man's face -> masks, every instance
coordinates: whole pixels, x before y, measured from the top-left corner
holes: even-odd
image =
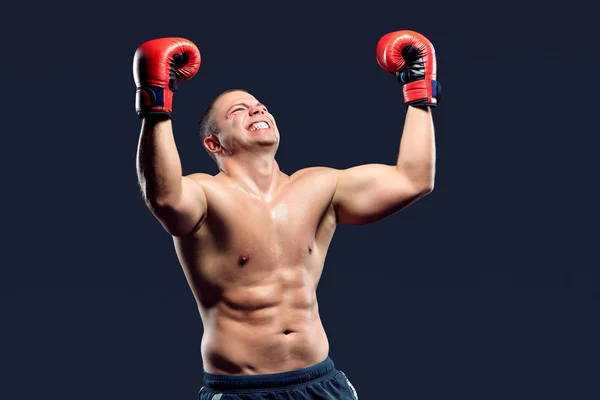
[[[218,127],[219,132],[217,136],[224,155],[229,155],[241,150],[250,150],[258,148],[272,147],[276,152],[279,142],[279,133],[274,118],[268,111],[266,107],[250,94],[240,91],[234,91],[220,97],[213,106],[213,117]]]

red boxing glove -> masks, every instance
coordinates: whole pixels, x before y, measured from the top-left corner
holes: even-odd
[[[378,42],[376,51],[377,61],[380,66],[397,77],[403,89],[404,101],[406,105],[435,107],[440,102],[441,86],[437,80],[437,67],[435,51],[433,46],[429,40],[419,33],[407,29],[386,34]]]
[[[171,117],[173,94],[177,89],[177,82],[192,78],[199,70],[201,58],[200,53],[195,44],[185,38],[161,38],[148,41],[144,43],[136,50],[133,63],[133,73],[136,86],[135,108],[139,118],[142,118],[149,114],[162,114]]]

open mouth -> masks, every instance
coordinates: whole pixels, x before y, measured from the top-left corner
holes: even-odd
[[[247,129],[251,132],[261,129],[267,129],[269,128],[269,124],[267,122],[263,121],[259,121],[249,125],[251,126]]]

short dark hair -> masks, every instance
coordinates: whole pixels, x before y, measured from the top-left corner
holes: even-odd
[[[200,119],[199,124],[199,129],[200,137],[203,144],[205,139],[209,136],[213,134],[218,134],[219,130],[218,126],[212,114],[213,109],[215,104],[217,100],[227,93],[234,92],[238,91],[248,93],[248,91],[244,89],[228,89],[221,93],[211,101],[204,111]],[[205,149],[210,156],[216,161],[214,154],[210,152],[205,148]]]

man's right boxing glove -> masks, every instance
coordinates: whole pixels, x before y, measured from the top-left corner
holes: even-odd
[[[192,78],[199,69],[201,60],[200,53],[195,44],[184,38],[171,37],[151,40],[144,43],[136,50],[133,63],[133,73],[136,86],[135,109],[140,119],[150,114],[161,114],[171,117],[173,97],[173,93],[177,90],[177,82]]]
[[[440,102],[441,86],[437,80],[437,65],[434,47],[428,39],[419,33],[409,30],[401,30],[386,34],[378,41],[376,52],[377,62],[383,69],[396,76],[403,89],[404,101],[406,105],[435,107]]]

